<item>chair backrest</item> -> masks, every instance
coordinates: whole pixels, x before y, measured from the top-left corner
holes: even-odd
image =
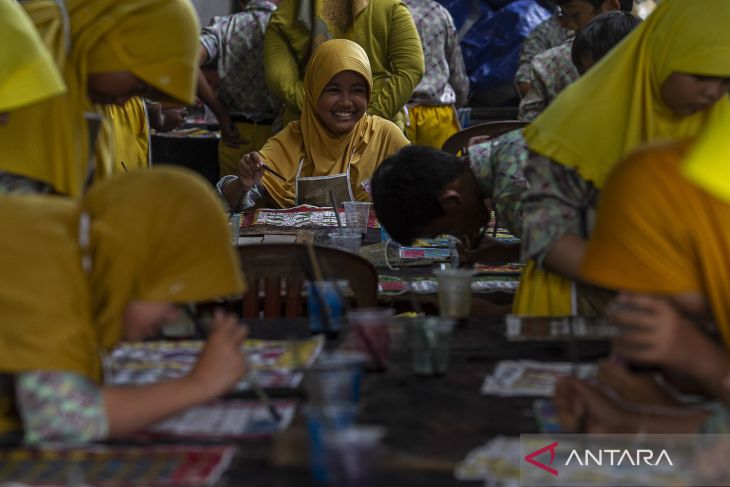
[[[499,121],[487,122],[469,127],[458,132],[447,139],[442,146],[442,150],[456,155],[464,154],[471,138],[479,136],[486,136],[493,138],[508,132],[522,128],[528,124],[528,122],[513,120],[507,120],[505,121]]]
[[[296,317],[301,315],[303,283],[310,280],[310,264],[306,244],[263,244],[239,246],[238,250],[242,267],[248,286],[243,302],[243,318],[258,318],[263,305],[264,318]],[[334,279],[347,280],[354,295],[356,307],[371,307],[376,305],[377,300],[378,278],[376,270],[370,262],[357,255],[333,248],[314,246],[315,254],[324,279]]]

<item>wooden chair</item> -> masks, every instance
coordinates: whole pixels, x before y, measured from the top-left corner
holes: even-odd
[[[443,151],[448,152],[455,155],[464,154],[471,138],[479,136],[488,136],[491,138],[496,137],[508,132],[522,128],[528,124],[528,122],[512,120],[487,122],[469,127],[458,132],[445,141],[442,147]]]
[[[303,307],[302,296],[303,282],[311,280],[312,275],[306,244],[263,244],[257,245],[238,246],[238,250],[243,271],[249,287],[243,299],[243,318],[259,318],[259,312],[263,306],[264,318],[293,317],[301,316]],[[375,269],[371,263],[358,255],[332,248],[315,246],[315,252],[324,279],[336,279],[347,280],[353,293],[357,307],[368,307],[375,306],[377,301],[378,277]],[[261,296],[263,290],[263,301]]]

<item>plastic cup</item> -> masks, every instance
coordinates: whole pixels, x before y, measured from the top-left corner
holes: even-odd
[[[336,281],[323,281],[311,282],[306,283],[308,313],[309,321],[309,325],[311,333],[321,333],[325,332],[334,333],[340,330],[344,312],[344,308],[343,297],[337,285]],[[325,313],[328,313],[330,318],[328,327],[325,321]],[[324,304],[328,309],[323,309]]]
[[[442,375],[448,371],[449,361],[450,340],[455,323],[454,318],[432,317],[413,318],[411,327],[412,363],[413,372],[418,375]]]
[[[373,369],[382,370],[386,368],[390,350],[390,344],[389,323],[394,313],[392,308],[363,308],[350,311],[347,316],[351,331],[354,336],[355,348],[369,357],[368,365]]]
[[[360,249],[362,236],[359,231],[348,228],[343,228],[333,232],[329,233],[330,245],[335,248],[353,253],[358,253]]]
[[[387,240],[387,241],[375,244],[365,246],[360,248],[359,254],[372,263],[375,267],[393,269],[393,267],[401,264],[400,250],[401,246],[396,242],[392,240]]]
[[[229,218],[229,226],[231,238],[231,242],[234,246],[238,245],[238,242],[240,234],[240,230],[241,214],[239,213],[232,213]]]
[[[367,231],[371,202],[350,201],[344,202],[344,203],[346,222],[346,227],[352,229],[358,230],[360,234],[365,235]]]
[[[308,402],[312,406],[321,408],[336,405],[355,405],[359,402],[363,368],[368,356],[358,352],[349,352],[339,351],[321,355],[317,361],[304,371],[304,384]]]
[[[344,428],[329,430],[324,435],[324,447],[327,459],[328,471],[332,485],[354,487],[374,487],[376,483],[377,464],[381,452],[380,445],[385,432],[385,428],[377,426],[355,425]]]
[[[466,318],[469,316],[471,308],[471,283],[475,272],[471,270],[461,269],[446,269],[433,272],[437,278],[439,286],[439,305],[440,315],[445,317]]]
[[[330,432],[346,429],[354,423],[357,413],[357,406],[352,404],[339,404],[320,407],[309,406],[304,409],[309,437],[309,457],[311,474],[317,483],[323,485],[331,485],[332,477],[328,467],[327,457],[324,438]]]

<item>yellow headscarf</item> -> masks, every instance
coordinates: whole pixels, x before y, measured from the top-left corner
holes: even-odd
[[[0,113],[14,110],[60,94],[66,90],[61,75],[30,20],[15,0],[0,0]]]
[[[30,370],[62,370],[76,372],[98,382],[101,378],[99,351],[115,346],[122,334],[122,318],[125,307],[134,299],[158,302],[180,302],[206,300],[241,293],[245,290],[237,257],[230,243],[230,233],[221,203],[207,183],[189,170],[156,168],[148,171],[136,171],[112,177],[94,185],[82,201],[55,196],[6,196],[0,208],[0,233],[13,237],[0,239],[0,273],[3,277],[0,289],[0,372],[13,373]],[[8,411],[0,402],[0,433],[9,429]]]
[[[0,226],[3,234],[14,237],[0,240],[0,268],[4,277],[0,292],[0,313],[3,317],[0,362],[0,372],[11,372],[38,369],[70,370],[98,380],[98,350],[111,348],[120,340],[123,310],[134,299],[158,302],[184,302],[211,299],[243,292],[244,288],[237,257],[230,243],[230,233],[221,203],[206,182],[190,171],[176,168],[157,168],[115,176],[94,185],[82,202],[55,196],[6,196],[0,208]],[[85,270],[82,262],[90,262],[90,269]]]
[[[30,0],[23,4],[62,73],[68,89],[67,94],[16,112],[7,126],[0,130],[0,169],[50,183],[59,193],[80,196],[87,171],[89,141],[83,112],[94,110],[87,95],[87,75],[94,73],[128,71],[163,93],[183,103],[189,104],[194,100],[198,48],[197,36],[199,28],[196,15],[188,0],[66,0],[64,10],[62,1]],[[101,147],[112,147],[108,141],[100,141]]]
[[[577,169],[581,176],[600,189],[613,166],[640,143],[655,140],[672,140],[696,135],[706,124],[730,111],[730,102],[726,96],[712,107],[687,117],[674,116],[661,99],[660,88],[664,80],[674,71],[701,75],[730,77],[730,37],[726,33],[730,20],[730,3],[725,0],[664,0],[647,19],[585,75],[562,93],[524,132],[530,149],[566,166]]]
[[[607,180],[601,199],[596,227],[587,249],[581,272],[583,279],[606,288],[644,293],[671,295],[699,292],[708,299],[717,325],[726,343],[730,347],[730,216],[730,199],[726,196],[721,199],[691,181],[682,174],[682,165],[690,152],[691,142],[685,141],[644,149],[620,164]],[[701,160],[690,157],[689,164],[695,174],[700,174]],[[726,133],[730,128],[730,120],[720,126]],[[715,153],[727,159],[730,152]],[[711,176],[718,179],[723,177],[723,172]]]
[[[267,172],[261,182],[273,200],[282,207],[293,206],[295,199],[295,182],[299,161],[304,158],[301,176],[305,177],[329,175],[346,172],[349,161],[353,193],[358,200],[368,200],[369,196],[359,184],[368,179],[382,160],[408,144],[404,135],[393,123],[378,117],[365,114],[348,134],[333,135],[321,121],[316,111],[317,100],[325,87],[334,76],[343,71],[353,71],[363,76],[372,92],[372,78],[368,58],[364,50],[356,43],[341,38],[324,42],[315,52],[307,68],[304,79],[305,89],[305,104],[300,121],[292,122],[281,132],[270,139],[260,151],[263,160],[287,179],[287,184]]]

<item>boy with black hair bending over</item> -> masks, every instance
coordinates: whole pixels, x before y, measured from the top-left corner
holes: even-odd
[[[371,181],[372,197],[378,219],[392,237],[401,244],[407,244],[420,237],[430,237],[441,234],[450,234],[460,237],[465,244],[462,261],[496,265],[519,261],[520,244],[506,244],[479,233],[489,222],[490,209],[495,211],[497,223],[519,238],[522,232],[522,196],[528,185],[522,171],[529,154],[521,129],[488,141],[470,146],[466,157],[462,158],[427,147],[409,146],[385,160],[374,174]],[[579,33],[574,42],[572,56],[579,72],[583,73],[594,64],[639,23],[639,19],[626,12],[615,11],[602,14],[595,18]]]

